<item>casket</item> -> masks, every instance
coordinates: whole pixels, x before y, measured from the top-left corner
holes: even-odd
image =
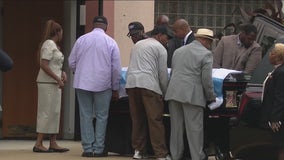
[[[120,100],[111,102],[108,123],[106,138],[106,148],[109,152],[113,152],[121,154],[132,154],[133,150],[131,146],[131,117],[130,117],[128,100],[127,96],[125,92],[126,74],[127,68],[123,68],[121,72],[122,80],[121,78],[120,96]],[[241,72],[232,70],[222,69],[214,69],[213,80],[216,92],[221,89],[224,100],[222,104],[219,108],[210,111],[210,115],[219,116],[238,116],[240,111],[240,107],[239,107],[241,95],[245,90],[247,83],[251,77]],[[169,145],[170,127],[170,115],[169,115],[167,103],[165,101],[164,121],[167,145]],[[215,76],[216,73],[220,74],[225,77],[220,80],[220,76],[217,75]],[[151,154],[151,146],[149,143],[148,147]],[[220,86],[219,83],[223,83]],[[170,69],[168,72],[170,73]]]
[[[219,108],[212,110],[209,111],[209,115],[212,116],[216,116],[235,117],[239,117],[241,113],[242,110],[243,112],[243,106],[240,106],[241,100],[243,94],[246,90],[247,84],[250,80],[250,76],[247,74],[240,72],[238,73],[229,73],[225,78],[223,81],[222,96],[223,94],[223,102]]]

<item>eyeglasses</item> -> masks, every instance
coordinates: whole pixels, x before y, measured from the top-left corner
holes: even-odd
[[[143,34],[143,31],[138,30],[136,31],[131,31],[133,32],[127,35],[129,38],[134,37],[135,37],[139,36]]]
[[[140,35],[139,33],[133,33],[135,34],[130,34],[126,35],[130,38],[133,37],[136,37]]]

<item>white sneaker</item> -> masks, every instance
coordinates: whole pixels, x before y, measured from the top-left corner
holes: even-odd
[[[141,154],[140,151],[136,150],[135,151],[133,157],[133,159],[147,159],[150,157],[146,154]]]
[[[155,160],[171,160],[171,159],[170,155],[168,155],[164,158],[158,158]]]
[[[136,150],[135,151],[133,157],[133,159],[142,159],[142,154],[141,156],[140,151]]]

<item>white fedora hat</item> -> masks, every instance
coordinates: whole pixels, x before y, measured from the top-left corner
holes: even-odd
[[[195,34],[195,37],[199,38],[197,37],[207,38],[213,40],[214,39],[213,36],[213,31],[209,29],[204,28],[200,28],[200,30],[199,28]]]

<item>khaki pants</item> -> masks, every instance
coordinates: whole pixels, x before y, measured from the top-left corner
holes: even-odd
[[[147,150],[146,147],[147,141],[148,129],[149,127],[149,133],[152,146],[156,157],[159,158],[166,157],[169,152],[166,146],[165,139],[165,130],[163,122],[163,114],[164,106],[162,96],[150,90],[141,88],[132,88],[127,90],[127,92],[129,99],[130,112],[132,120],[132,147],[137,150],[143,153]]]

